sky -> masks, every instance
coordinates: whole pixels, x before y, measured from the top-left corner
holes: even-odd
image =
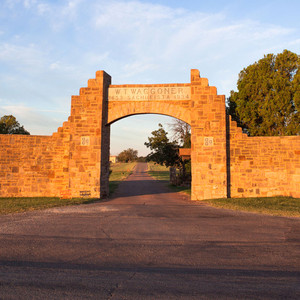
[[[69,118],[71,105],[71,95],[78,95],[81,87],[87,86],[87,80],[95,77],[96,70],[104,70],[112,76],[112,84],[190,83],[190,69],[199,69],[201,77],[208,78],[210,86],[217,86],[218,93],[228,97],[231,90],[237,90],[236,83],[241,70],[269,53],[281,53],[285,48],[300,55],[300,1],[296,0],[239,0],[217,0],[213,1],[191,0],[137,0],[133,1],[107,0],[71,0],[67,1],[49,0],[0,0],[0,116],[12,114],[32,135],[50,135]],[[166,129],[173,119],[160,115],[141,115],[125,118],[111,125],[111,154],[116,155],[126,148],[137,149],[139,155],[146,155],[149,151],[144,145],[153,130],[158,129],[158,123],[162,123]]]

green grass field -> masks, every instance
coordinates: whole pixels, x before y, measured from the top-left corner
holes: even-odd
[[[65,206],[73,205],[86,204],[94,202],[99,199],[74,198],[70,199],[61,199],[57,197],[14,197],[12,198],[0,198],[0,214],[18,213],[21,212],[28,211],[45,209],[54,207]]]
[[[236,210],[268,214],[273,215],[295,217],[300,217],[300,198],[282,197],[260,197],[256,198],[240,198],[220,199],[204,200],[209,204],[216,207],[226,208]]]
[[[148,162],[148,174],[158,180],[169,181],[169,168],[164,166],[162,166],[153,162]]]
[[[176,186],[169,184],[170,176],[168,167],[162,166],[153,162],[149,162],[148,165],[148,174],[154,178],[158,180],[160,180],[165,181],[172,190],[176,192],[182,192],[186,193],[190,195],[191,193],[191,188],[187,187]]]
[[[111,172],[109,179],[109,188],[110,194],[113,194],[120,182],[126,178],[131,174],[134,167],[136,166],[137,162],[131,162],[129,163],[119,163],[111,164],[110,168]]]
[[[10,198],[0,198],[0,214],[17,213],[27,211],[38,210],[56,207],[85,204],[91,203],[100,200],[98,199],[77,198],[67,199],[61,199],[58,197],[12,197]],[[136,164],[137,163],[118,163],[111,166],[112,172],[110,176],[110,192],[112,192],[116,189],[117,185],[129,175]]]
[[[260,213],[268,214],[272,215],[285,216],[300,217],[300,198],[282,197],[261,197],[259,198],[239,198],[219,199],[205,200],[204,202],[212,206],[217,207],[230,209],[244,211]],[[150,162],[148,165],[148,174],[158,180],[169,181],[169,168]],[[169,184],[169,187],[175,191],[184,192],[190,195],[191,193],[191,188],[173,186]]]

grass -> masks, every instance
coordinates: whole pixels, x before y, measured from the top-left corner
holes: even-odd
[[[162,166],[153,162],[149,162],[148,165],[148,174],[158,180],[166,181],[166,182],[171,189],[175,192],[183,192],[187,194],[191,195],[191,188],[189,187],[176,186],[169,184],[170,176],[168,167]]]
[[[99,199],[76,198],[68,199],[61,199],[57,197],[12,197],[10,198],[0,198],[0,214],[18,213],[20,212],[38,210],[56,207],[74,205],[85,204],[94,202]]]
[[[85,204],[91,203],[99,200],[100,199],[82,198],[62,199],[58,197],[12,197],[6,198],[2,197],[4,198],[0,198],[0,215],[14,213],[18,213],[28,211],[39,210],[56,207]],[[114,191],[119,183],[127,177],[132,171],[136,163],[118,163],[111,166],[112,172],[110,176],[110,192]]]
[[[233,198],[225,199],[227,198],[217,199],[205,200],[205,202],[212,206],[222,208],[244,211],[274,215],[282,216],[295,217],[300,217],[300,198],[284,197],[261,197],[259,198]],[[158,165],[151,161],[148,165],[148,174],[158,180],[169,182],[169,170],[167,167]],[[183,192],[191,195],[191,188],[169,185],[169,187],[176,192]]]
[[[164,166],[162,166],[153,162],[148,162],[148,174],[158,180],[169,181],[170,176],[169,173],[169,168]]]
[[[189,195],[191,195],[191,187],[180,186],[176,186],[169,184],[169,187],[175,192],[181,192],[185,193]]]
[[[300,198],[285,197],[281,196],[279,197],[269,197],[247,198],[240,198],[218,199],[204,200],[212,206],[251,212],[262,213],[272,215],[284,216],[293,217],[300,217]]]
[[[260,197],[258,198],[228,198],[205,200],[205,202],[212,206],[236,210],[282,216],[295,217],[300,217],[300,198],[284,197]],[[0,198],[0,214],[18,213],[20,212],[45,209],[55,207],[74,205],[86,204],[94,202],[100,199],[75,198],[69,199],[61,199],[57,197],[16,197],[14,198]],[[114,192],[120,182],[129,176],[136,164],[136,162],[131,163],[117,163],[112,165],[109,185],[110,193]],[[148,171],[149,175],[168,184],[169,180],[169,168],[150,162],[148,165]],[[184,192],[190,195],[191,191],[191,188],[173,186],[169,184],[170,188],[177,192]]]
[[[114,192],[117,188],[120,182],[126,178],[131,174],[134,167],[136,166],[137,162],[131,162],[129,163],[119,163],[111,164],[111,166],[110,168],[112,172],[111,172],[109,180],[109,188],[110,194],[113,194]]]

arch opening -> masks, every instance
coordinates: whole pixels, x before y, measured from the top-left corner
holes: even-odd
[[[150,149],[143,144],[148,141],[148,137],[152,136],[152,132],[160,129],[158,124],[162,124],[164,129],[167,133],[167,136],[170,142],[174,140],[171,125],[176,123],[179,119],[170,116],[166,114],[158,114],[141,113],[125,116],[116,120],[106,126],[111,126],[110,149],[110,160],[114,160],[122,151],[127,151],[130,149],[138,151],[138,161],[144,161],[145,157],[150,153]],[[184,165],[185,166],[184,171],[177,165],[177,172],[173,173],[173,178],[172,182],[174,185],[185,184],[184,190],[191,187],[191,167],[190,156],[185,158]],[[169,167],[165,169],[160,168],[160,170],[164,176],[165,181],[167,175],[170,182],[170,172]],[[120,165],[115,165],[111,164],[111,169],[118,169]],[[178,145],[182,147],[184,143],[177,138]],[[110,179],[110,188],[114,187],[113,180]],[[151,168],[159,169],[159,168],[150,164]],[[110,177],[115,178],[115,175]],[[176,168],[174,168],[175,172]]]

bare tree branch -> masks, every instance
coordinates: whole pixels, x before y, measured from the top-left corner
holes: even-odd
[[[181,120],[177,119],[174,118],[172,123],[168,123],[168,127],[169,127],[172,133],[172,139],[177,141],[179,144],[183,145],[187,140],[190,136],[191,129],[190,125],[185,122]]]

